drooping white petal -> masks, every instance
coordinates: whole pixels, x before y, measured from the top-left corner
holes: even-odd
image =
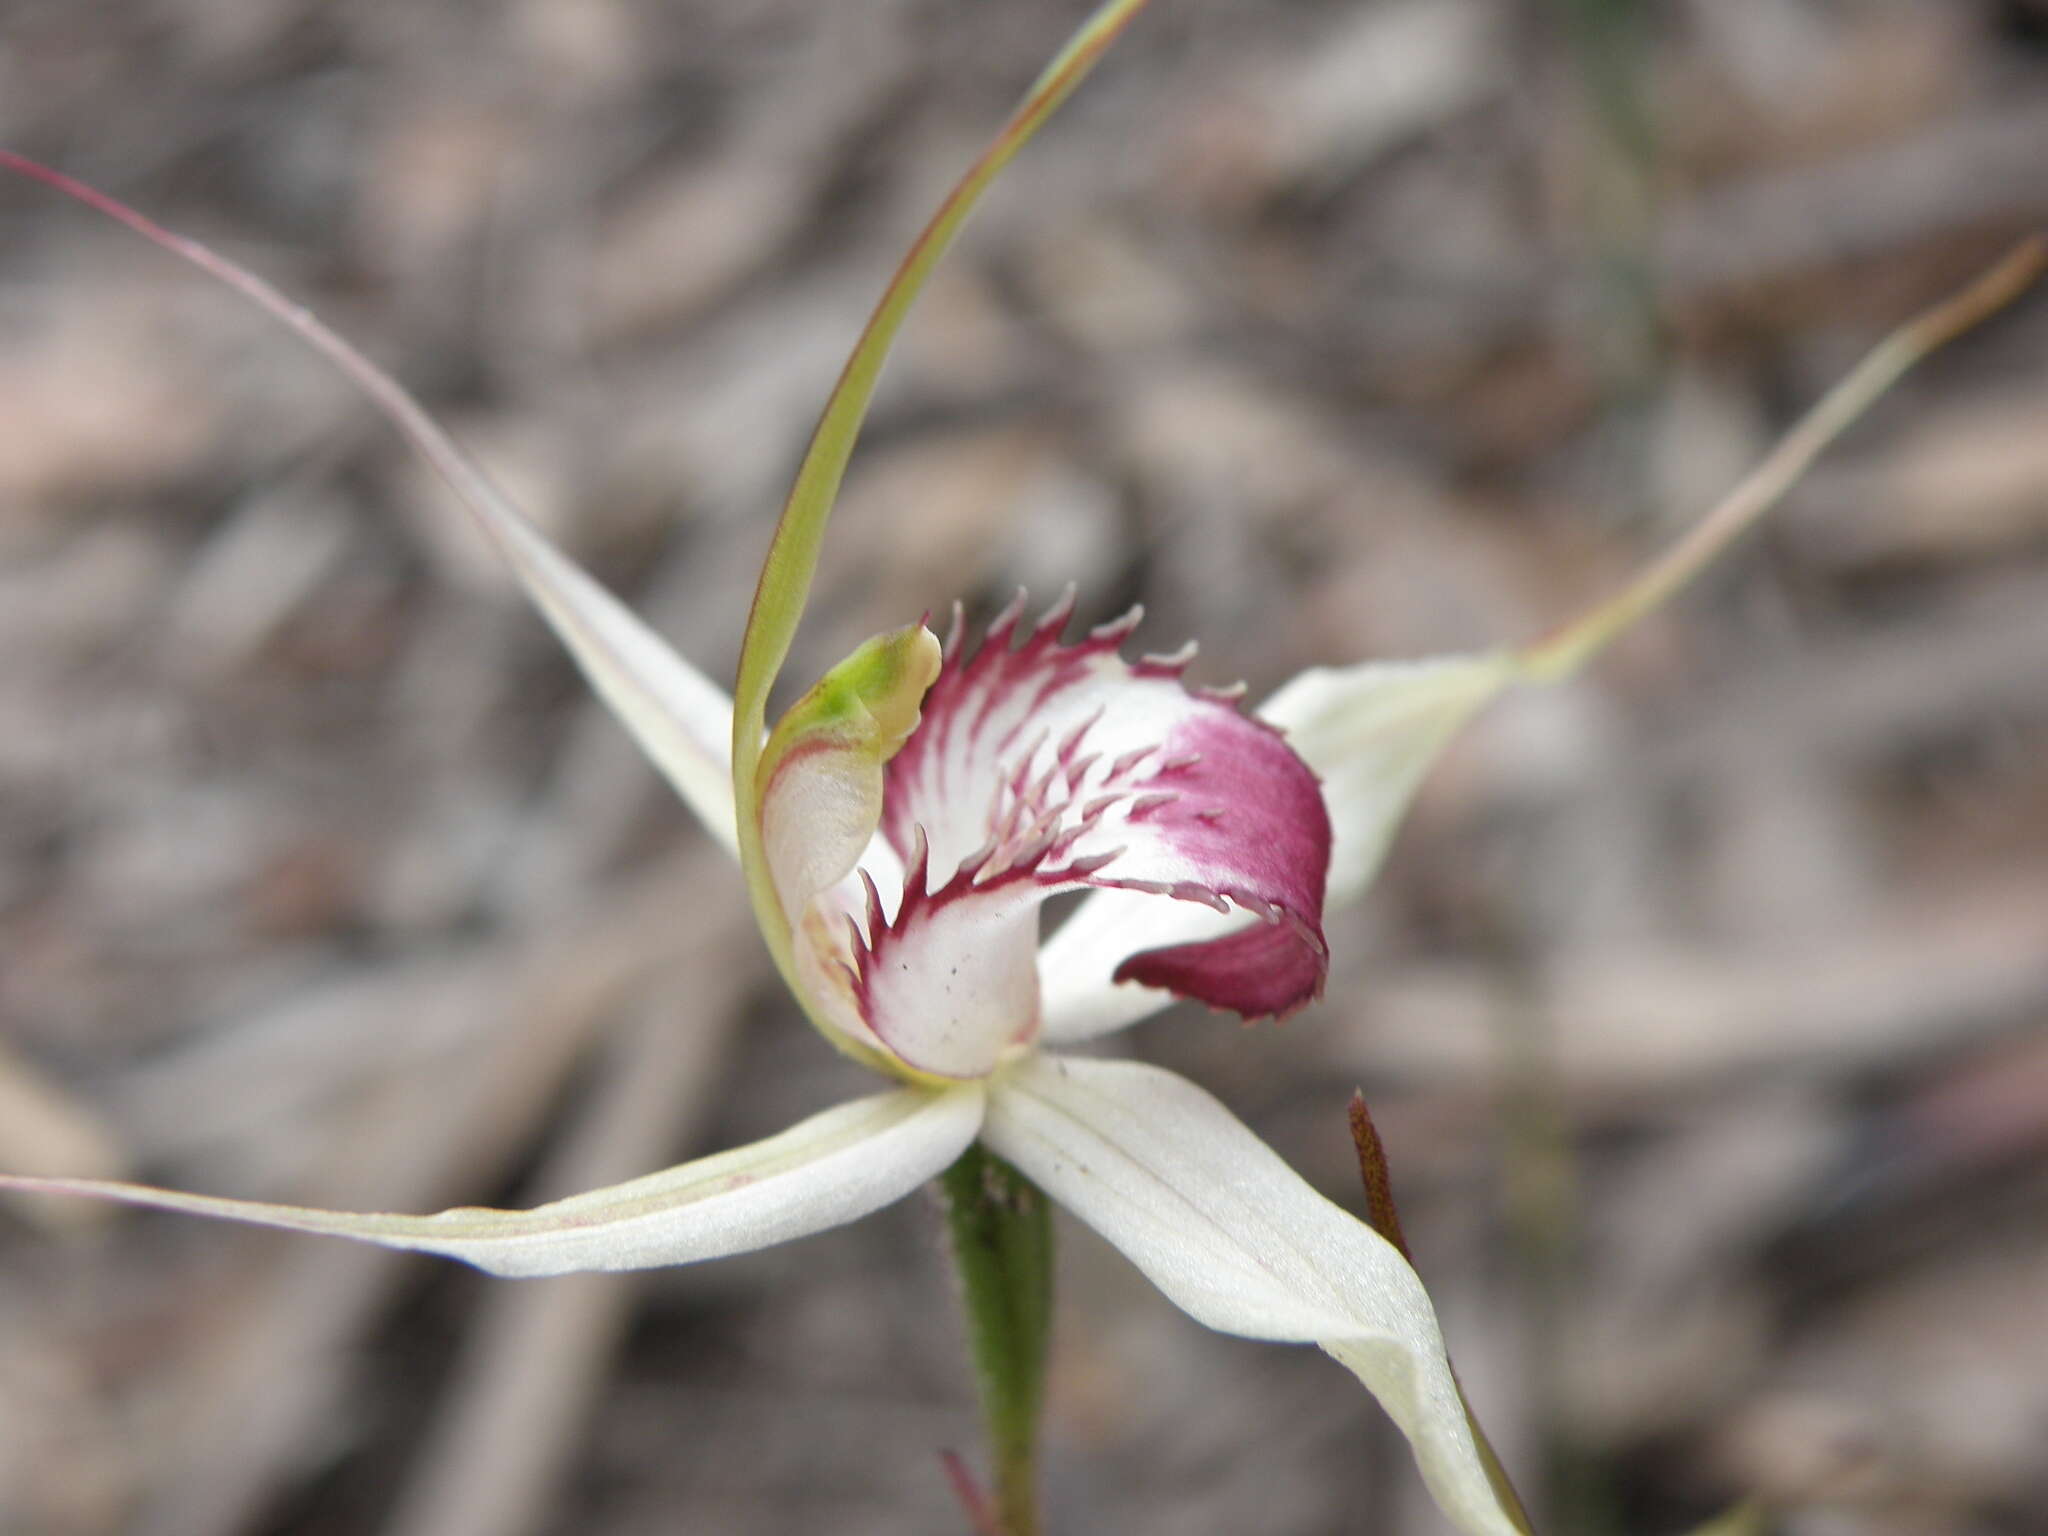
[[[427,1216],[353,1213],[203,1196],[108,1181],[0,1177],[0,1188],[80,1195],[447,1256],[500,1275],[523,1276],[662,1267],[763,1248],[849,1222],[903,1196],[950,1165],[975,1138],[985,1101],[979,1084],[938,1091],[904,1088],[829,1109],[768,1140],[525,1211],[459,1208]]]
[[[1139,1064],[1037,1055],[995,1079],[982,1140],[1125,1253],[1171,1300],[1212,1329],[1256,1338],[1316,1343],[1357,1375],[1404,1430],[1437,1503],[1470,1536],[1515,1536],[1515,1525],[1499,1504],[1474,1443],[1430,1301],[1415,1273],[1390,1243],[1315,1191],[1210,1095],[1171,1073]]]
[[[1311,669],[1294,678],[1254,713],[1280,730],[1296,753],[1320,777],[1333,837],[1324,907],[1327,912],[1359,898],[1368,887],[1422,778],[1462,724],[1518,675],[1515,662],[1507,656],[1484,655]],[[1114,981],[1126,933],[1145,946],[1193,943],[1244,925],[1244,918],[1164,905],[1143,909],[1107,891],[1084,901],[1039,956],[1044,1002],[1043,1038],[1054,1044],[1092,1039],[1145,1017],[1174,1000],[1167,991]]]

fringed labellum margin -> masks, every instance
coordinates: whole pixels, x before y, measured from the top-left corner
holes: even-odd
[[[791,723],[822,714],[811,696],[776,730],[764,759],[763,838],[795,943],[798,974],[817,987],[811,1010],[844,1034],[882,1048],[914,1078],[971,1080],[1035,1043],[1040,1033],[1039,909],[1054,894],[1106,889],[1242,916],[1229,933],[1124,954],[1113,976],[1251,1017],[1286,1015],[1320,993],[1329,959],[1320,923],[1332,827],[1314,776],[1272,727],[1239,711],[1234,696],[1188,688],[1181,675],[1191,654],[1126,662],[1118,648],[1138,622],[1136,612],[1070,643],[1060,637],[1073,609],[1071,594],[1020,636],[1021,596],[970,654],[957,621],[928,692],[893,706],[916,714],[915,729],[888,737],[885,771],[874,754],[883,737],[867,731],[856,749],[839,710],[818,726]],[[892,639],[884,636],[834,672],[820,689],[846,694],[840,674]],[[852,849],[863,849],[855,879],[846,879]]]

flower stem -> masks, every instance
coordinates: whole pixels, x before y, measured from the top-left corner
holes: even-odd
[[[1037,1536],[1036,1442],[1050,1332],[1052,1271],[1052,1236],[1048,1201],[1039,1189],[1004,1161],[975,1145],[942,1176],[951,1248],[960,1281],[969,1339],[993,1463],[995,1514],[1003,1536]]]

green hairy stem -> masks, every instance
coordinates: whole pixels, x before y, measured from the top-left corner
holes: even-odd
[[[993,1513],[1002,1536],[1037,1536],[1036,1445],[1050,1335],[1052,1292],[1052,1235],[1049,1202],[1039,1189],[1004,1161],[978,1146],[970,1148],[941,1178],[953,1258],[960,1282],[968,1336],[992,1458],[994,1484]]]

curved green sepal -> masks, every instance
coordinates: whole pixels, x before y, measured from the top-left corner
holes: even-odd
[[[958,182],[916,240],[884,292],[825,407],[771,542],[750,612],[736,680],[732,755],[740,852],[756,914],[786,980],[796,988],[787,934],[764,863],[757,793],[767,702],[805,606],[829,514],[889,348],[917,295],[988,185],[1073,91],[1147,0],[1109,0],[1088,19],[1040,76],[993,142]]]

